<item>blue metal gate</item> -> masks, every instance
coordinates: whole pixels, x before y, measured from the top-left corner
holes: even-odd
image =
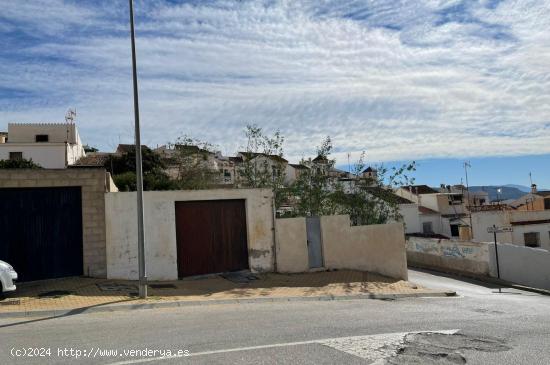
[[[0,189],[0,259],[11,264],[18,273],[21,281],[27,281],[81,275],[83,271],[81,187],[64,187],[62,188],[6,188]]]

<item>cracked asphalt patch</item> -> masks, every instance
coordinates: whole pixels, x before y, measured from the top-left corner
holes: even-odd
[[[394,356],[386,360],[386,364],[447,364],[451,365],[458,364],[467,364],[467,359],[463,352],[470,351],[493,352],[507,351],[511,349],[503,340],[492,338],[479,338],[457,333],[453,334],[431,333],[422,333],[410,334],[406,336],[404,342]]]

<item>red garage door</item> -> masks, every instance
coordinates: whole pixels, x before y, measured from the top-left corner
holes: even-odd
[[[242,270],[248,268],[248,256],[246,227],[245,200],[219,200],[213,201],[175,202],[178,267],[178,277]]]

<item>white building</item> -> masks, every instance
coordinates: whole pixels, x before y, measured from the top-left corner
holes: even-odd
[[[473,239],[479,242],[492,242],[494,239],[493,233],[490,233],[486,230],[494,225],[498,227],[507,226],[512,226],[512,232],[497,233],[497,242],[508,243],[522,246],[539,247],[550,251],[550,210],[529,211],[509,210],[500,210],[493,210],[481,211],[472,213]]]
[[[86,155],[76,127],[74,123],[9,123],[7,139],[0,139],[0,160],[17,159],[25,159],[30,160],[44,168],[51,169],[62,169],[74,164],[76,161]]]
[[[452,237],[451,232],[449,219],[445,218],[439,213],[431,209],[421,206],[411,201],[401,201],[399,204],[399,212],[403,218],[403,221],[405,225],[405,233],[410,234],[437,235],[441,235],[447,237]]]
[[[417,185],[413,186],[404,186],[397,189],[395,193],[399,196],[412,201],[420,207],[428,208],[419,213],[425,216],[434,216],[432,220],[434,226],[442,225],[439,233],[447,236],[446,232],[450,232],[450,237],[459,237],[460,227],[469,225],[468,211],[463,193],[458,191],[453,192],[450,188],[438,191],[425,185]],[[435,218],[436,215],[440,215],[440,218]],[[448,224],[448,227],[444,226]]]

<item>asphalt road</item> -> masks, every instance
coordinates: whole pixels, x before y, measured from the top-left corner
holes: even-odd
[[[360,300],[216,305],[106,313],[80,314],[58,318],[0,319],[0,364],[55,364],[72,363],[95,364],[180,364],[363,364],[388,362],[395,364],[549,364],[550,359],[550,297],[506,288],[500,295],[495,287],[411,270],[410,280],[426,286],[454,289],[460,296],[447,298],[412,298],[390,301]],[[29,353],[42,356],[28,357]]]

